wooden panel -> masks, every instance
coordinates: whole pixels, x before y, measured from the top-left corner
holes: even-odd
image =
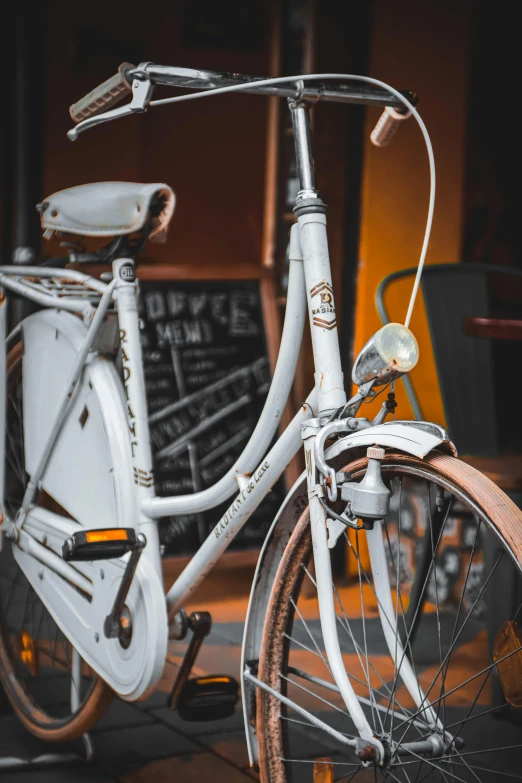
[[[72,144],[65,135],[70,125],[68,106],[115,72],[120,62],[150,60],[158,63],[265,75],[269,69],[269,20],[271,0],[261,4],[261,23],[253,45],[241,41],[228,51],[220,47],[220,40],[212,47],[199,46],[184,28],[184,13],[189,1],[156,2],[153,13],[144,12],[142,4],[132,0],[125,6],[125,12],[100,0],[91,0],[88,15],[82,5],[50,0],[46,48],[47,80],[45,87],[46,98],[44,194],[74,185],[101,180],[120,180],[169,183],[176,193],[177,204],[167,244],[150,249],[156,262],[185,264],[202,263],[221,267],[260,262],[264,195],[266,129],[268,101],[261,97],[232,95],[152,109],[143,115],[122,119],[89,131]],[[169,95],[168,88],[157,88],[156,97]],[[54,248],[44,242],[43,251],[54,253]]]
[[[376,0],[374,4],[373,38],[370,74],[388,81],[397,87],[415,89],[420,95],[419,109],[432,136],[437,166],[437,200],[432,238],[427,263],[454,263],[460,261],[462,223],[468,79],[469,26],[470,10],[468,0],[429,0],[420,6],[415,0],[392,3]],[[426,219],[428,191],[428,171],[426,150],[419,130],[413,121],[405,124],[388,148],[376,149],[367,141],[365,153],[362,218],[356,318],[355,348],[357,352],[380,324],[374,302],[376,286],[386,275],[396,270],[415,265],[418,261]],[[415,383],[424,385],[422,397],[426,418],[444,422],[444,417],[433,361],[429,354],[429,339],[420,301],[411,324],[421,344],[423,367],[415,370]],[[410,286],[398,286],[388,306],[395,320],[402,320],[406,312]],[[400,417],[413,415],[400,383],[397,388]],[[379,115],[379,110],[370,110],[367,117],[367,139]]]

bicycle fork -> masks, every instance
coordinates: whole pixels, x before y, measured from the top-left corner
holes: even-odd
[[[325,495],[324,487],[318,482],[314,451],[315,438],[324,422],[319,419],[311,419],[304,424],[302,435],[304,442],[312,540],[321,629],[328,664],[333,678],[362,741],[357,743],[356,751],[363,762],[384,763],[386,750],[379,737],[375,736],[352,685],[344,663],[339,641],[328,536],[329,536],[327,513],[320,501]],[[451,737],[445,736],[442,725],[424,693],[400,640],[386,559],[381,520],[374,522],[372,529],[365,530],[368,547],[374,589],[381,623],[388,650],[394,664],[395,680],[401,679],[417,707],[420,721],[436,738],[451,742]],[[433,750],[436,746],[428,740],[423,743],[405,743],[404,749],[410,746],[413,751],[424,752]]]
[[[324,496],[323,486],[319,483],[314,446],[318,434],[334,412],[346,404],[337,330],[336,312],[332,284],[326,228],[326,207],[316,187],[311,145],[309,108],[298,101],[289,101],[293,125],[297,167],[300,186],[294,210],[299,223],[291,229],[290,258],[303,261],[315,367],[315,388],[319,415],[303,424],[302,436],[304,441],[311,528],[321,627],[328,664],[335,682],[359,735],[353,739],[343,738],[344,743],[352,745],[364,763],[385,763],[385,747],[372,729],[352,686],[345,668],[338,636],[328,538],[327,513],[320,501]],[[426,727],[435,734],[442,732],[442,727],[422,691],[417,679],[400,643],[388,574],[380,522],[376,522],[367,534],[371,565],[381,621],[388,649],[394,663],[396,675],[402,679],[419,710]]]

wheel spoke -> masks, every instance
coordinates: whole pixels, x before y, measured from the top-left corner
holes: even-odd
[[[413,631],[418,620],[419,612],[422,606],[427,585],[430,577],[433,560],[432,560],[421,590],[418,603],[409,629],[398,669],[400,669],[408,648]],[[436,549],[437,550],[444,533],[449,513],[453,503],[453,496],[452,496],[448,505],[438,538]],[[393,688],[397,687],[398,674],[394,679]]]
[[[447,783],[480,783],[484,780],[522,779],[518,764],[508,767],[512,757],[516,759],[522,745],[508,745],[511,736],[492,726],[493,719],[505,706],[491,702],[492,670],[522,651],[522,644],[493,663],[484,612],[496,590],[496,576],[504,567],[506,551],[517,560],[522,544],[522,525],[515,526],[516,510],[495,501],[499,496],[478,493],[481,479],[450,457],[430,457],[423,461],[401,455],[395,460],[386,456],[381,468],[384,482],[392,481],[395,491],[389,516],[381,523],[393,604],[384,614],[373,581],[364,532],[345,532],[349,568],[346,583],[332,583],[344,667],[375,735],[392,746],[392,757],[380,765],[333,765],[336,781],[374,780],[403,783],[423,783],[432,780]],[[305,593],[301,604],[301,583],[307,588],[316,581],[307,566],[311,545],[308,518],[303,514],[284,553],[291,585],[287,590],[279,590],[280,602],[275,612],[286,612],[288,622],[277,668],[268,675],[261,658],[262,680],[280,673],[281,690],[291,690],[295,706],[339,729],[357,733],[330,673],[321,673],[326,656],[318,628],[316,594]],[[277,723],[290,744],[281,747],[292,748],[291,735],[301,736],[295,747],[303,752],[279,752],[277,758],[295,766],[294,775],[300,780],[298,767],[305,765],[325,747],[316,726],[290,707]],[[452,742],[446,750],[432,756],[429,743],[416,747],[414,742],[430,737],[433,731],[425,720],[428,709],[437,720],[440,731],[451,732]],[[423,692],[416,698],[401,679],[401,666],[405,655]],[[358,458],[345,469],[357,483],[364,474],[365,463]],[[497,534],[495,549],[486,550],[485,529]],[[385,647],[382,630],[386,622],[396,637]],[[453,744],[462,734],[466,746]],[[289,781],[283,770],[280,781]]]
[[[495,748],[481,749],[474,751],[468,751],[463,753],[459,753],[452,755],[446,756],[446,759],[461,758],[465,756],[481,755],[483,754],[503,751],[513,750],[522,748],[522,744],[513,745],[503,746]]]
[[[329,664],[327,660],[320,650],[316,640],[312,634],[308,626],[296,604],[293,598],[291,598],[290,601],[304,626],[307,633],[316,649],[318,654],[324,662],[326,668],[330,673],[330,668]]]
[[[504,554],[504,551],[502,551],[496,561],[489,575],[485,581],[463,623],[459,631],[442,664],[437,671],[426,693],[417,713],[413,715],[423,713],[431,707],[440,702],[441,697],[428,702],[428,698],[446,661],[451,654],[452,650],[470,618],[477,604],[490,581]],[[470,682],[496,665],[495,663],[485,669],[446,693],[446,697],[462,688]],[[422,707],[426,702],[426,708]],[[511,653],[508,657],[515,653]]]
[[[340,783],[340,781],[346,781],[346,783],[350,783],[361,770],[362,769],[362,765],[358,765],[360,766],[352,773],[346,773],[348,774],[336,779],[335,778],[335,783]]]
[[[341,708],[337,706],[320,696],[318,694],[284,675],[280,672],[280,677],[289,683],[293,685],[299,689],[307,693],[328,706],[349,718],[349,713]],[[351,734],[345,734],[346,737],[353,739],[355,735]]]
[[[340,694],[339,688],[335,685],[318,677],[309,674],[293,667],[288,667],[289,673],[294,674],[299,677],[313,683]],[[398,720],[407,721],[410,719],[410,715],[396,711],[396,716]],[[375,704],[375,709],[383,712],[387,712],[388,708],[382,705]],[[369,700],[363,697],[357,696],[358,700],[362,703],[370,705]],[[429,729],[428,725],[419,721],[417,725],[424,729]],[[376,690],[373,691],[380,697],[384,697],[382,693]]]
[[[495,770],[485,767],[478,766],[470,764],[466,762],[465,765],[468,769],[491,773],[495,775],[506,777],[513,779],[522,780],[522,775],[517,775],[513,773],[502,771],[495,769]],[[458,761],[452,761],[453,764],[461,765],[463,763]]]
[[[334,583],[333,587],[343,618],[336,615],[336,618],[339,623],[348,633],[356,651],[361,667],[365,671],[361,660],[362,649],[361,645],[357,642],[352,631],[350,622],[346,614],[337,588]],[[390,699],[392,694],[390,689],[370,659],[368,657],[368,662],[369,666],[389,695],[387,698],[381,691],[372,686],[373,693],[381,698],[386,698]],[[313,584],[316,588],[316,583],[306,566],[302,566]],[[410,714],[406,708],[403,708],[397,699],[396,704],[405,714]],[[351,673],[347,672],[349,677],[364,685],[362,681],[354,677]]]
[[[437,562],[436,551],[434,545],[434,537],[431,495],[431,484],[428,482],[428,505],[429,519],[430,541],[433,566],[435,597],[436,601],[436,610],[438,637],[439,658],[441,667],[443,658],[442,651],[441,629],[440,612],[438,589]],[[443,722],[444,724],[444,699],[440,700],[436,714],[438,722],[442,705]],[[441,685],[441,695],[444,691],[444,676]]]
[[[396,636],[396,644],[394,664],[394,684],[398,682],[397,673],[397,660],[398,644],[400,637],[398,622],[398,607],[400,604],[401,610],[401,618],[405,628],[406,634],[408,630],[400,586],[400,577],[401,557],[400,548],[401,532],[402,510],[402,494],[403,486],[402,477],[400,477],[399,486],[400,486],[399,499],[398,532],[398,555],[397,564],[395,563],[389,535],[388,525],[384,523],[384,527],[393,573],[396,578],[397,601],[396,606],[396,614],[395,623],[397,631]],[[393,705],[391,719],[390,736],[393,737],[393,721],[395,710],[395,703],[404,712],[411,713],[400,705],[397,699],[397,688],[393,687]],[[418,677],[411,643],[409,641],[408,646],[410,651],[411,663],[414,673],[418,680]],[[404,656],[402,654],[401,659],[401,666]],[[404,653],[408,648],[404,645]],[[418,728],[418,722],[413,723]],[[391,700],[387,708],[390,709]]]
[[[309,759],[299,759],[283,758],[280,760],[290,763],[315,764],[330,764],[334,766],[340,766],[344,767],[349,766],[351,767],[356,766],[360,767],[362,763],[348,762],[324,761]]]
[[[442,679],[442,689],[444,688],[445,680],[449,669],[454,642],[464,598],[465,596],[474,555],[481,527],[482,521],[479,519],[469,559],[464,585],[462,591],[451,637],[449,654],[444,669]],[[477,694],[470,710],[471,711],[479,698],[485,683],[484,682]]]
[[[384,727],[379,712],[374,710],[372,698],[372,691],[369,672],[369,663],[366,630],[366,616],[364,604],[364,600],[362,587],[361,570],[359,551],[359,530],[357,529],[355,533],[356,535],[357,558],[359,577],[359,588],[361,611],[363,636],[364,654],[366,662],[366,667],[363,667],[363,671],[366,677],[368,690],[370,697],[373,722],[375,726],[375,715],[377,714],[382,734],[384,734]]]

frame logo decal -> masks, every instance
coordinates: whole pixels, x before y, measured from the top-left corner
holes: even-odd
[[[134,483],[140,486],[148,488],[153,486],[153,478],[152,473],[145,471],[134,466]]]
[[[219,538],[233,518],[243,509],[243,504],[251,493],[256,489],[256,484],[258,484],[270,466],[266,459],[256,470],[247,484],[226,511],[221,519],[215,527],[213,531],[216,538]],[[246,511],[247,519],[251,512]]]
[[[330,283],[323,279],[320,283],[314,286],[310,291],[310,295],[312,299],[319,295],[320,301],[317,307],[312,309],[313,325],[328,330],[332,330],[337,326],[334,303],[333,290]],[[329,319],[318,316],[332,314],[333,317]]]
[[[123,281],[131,283],[135,281],[135,268],[133,264],[129,263],[125,263],[120,266],[119,271],[119,276]]]

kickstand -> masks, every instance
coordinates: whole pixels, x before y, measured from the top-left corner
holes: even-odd
[[[65,752],[59,753],[45,753],[29,759],[13,756],[0,757],[0,770],[18,770],[22,768],[28,769],[38,767],[47,767],[78,762],[89,762],[92,760],[94,753],[92,742],[90,737],[86,732],[82,737],[83,744],[85,752],[83,756],[78,753],[69,753]],[[79,697],[81,677],[81,657],[74,647],[73,649],[72,662],[71,690],[70,701],[72,710],[76,710],[81,702]]]

